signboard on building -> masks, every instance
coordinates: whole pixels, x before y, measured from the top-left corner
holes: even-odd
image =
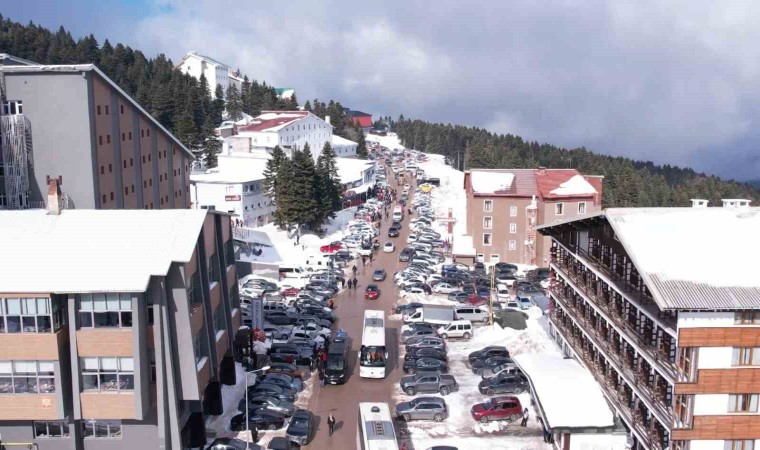
[[[259,298],[251,300],[250,306],[252,323],[251,327],[252,329],[263,328],[263,299]]]
[[[236,194],[237,195],[225,195],[225,201],[239,201],[241,200],[241,196]]]

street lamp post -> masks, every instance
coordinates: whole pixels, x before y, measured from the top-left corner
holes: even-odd
[[[494,294],[494,288],[495,270],[493,266],[491,268],[490,280],[489,311],[489,325],[493,325],[493,304],[495,292]]]
[[[257,373],[265,371],[270,369],[270,366],[266,366],[259,369],[250,371],[246,371],[245,382],[245,416],[247,437],[246,440],[246,449],[250,448],[251,433],[250,432],[249,416],[248,383],[248,375]]]

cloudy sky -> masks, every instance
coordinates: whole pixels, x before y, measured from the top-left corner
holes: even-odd
[[[265,1],[253,0],[68,0],[55,7],[50,0],[26,0],[2,5],[2,15],[24,22],[31,20],[50,27],[65,26],[76,36],[92,32],[101,40],[121,41],[152,55],[162,51],[176,61],[188,50],[197,50],[243,70],[251,78],[296,88],[299,99],[339,99],[344,105],[374,113],[485,127],[493,131],[518,134],[525,138],[569,147],[584,146],[597,152],[683,165],[737,179],[760,178],[760,126],[760,26],[760,1],[657,0],[563,0],[425,1],[391,0],[369,2],[296,0]]]

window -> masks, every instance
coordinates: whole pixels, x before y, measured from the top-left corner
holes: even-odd
[[[563,215],[564,208],[564,204],[562,203],[559,203],[555,204],[555,215],[559,216]]]
[[[124,114],[124,106],[122,105],[120,105],[120,113],[123,114]]]
[[[99,105],[96,106],[97,115],[101,115],[101,106]]]
[[[730,394],[729,399],[728,412],[734,413],[757,412],[758,410],[758,394]]]
[[[109,145],[111,142],[111,138],[110,134],[107,134],[106,136],[106,140]]]
[[[484,200],[483,208],[484,212],[491,212],[493,207],[493,201],[491,200]]]
[[[760,365],[760,347],[743,347],[741,348],[733,348],[732,363],[733,366],[751,366]]]
[[[508,244],[508,249],[511,250],[516,250],[516,241],[514,240],[510,240]]]
[[[6,360],[0,362],[0,394],[45,394],[55,392],[55,378],[54,363],[51,361],[12,361]]]
[[[125,133],[123,131],[121,134],[121,140],[124,141],[125,141],[126,137]]]
[[[228,267],[235,264],[235,256],[233,239],[228,239],[225,245],[225,261]]]
[[[102,202],[103,204],[107,203],[107,198],[106,194],[103,194],[102,197]]]
[[[510,209],[510,217],[516,217],[517,215],[517,207],[515,206],[511,206]]]
[[[132,132],[130,132],[132,131],[128,132],[128,140],[132,140]]]
[[[689,445],[690,441],[675,441],[675,440],[670,442],[670,449],[673,450],[689,450]]]
[[[219,306],[213,311],[213,318],[215,331],[218,332],[226,329],[224,313],[223,307]]]
[[[754,440],[725,440],[724,443],[724,450],[754,450]]]
[[[586,212],[586,202],[579,202],[578,205],[578,214],[585,214]]]
[[[8,298],[4,299],[0,299],[0,332],[13,333],[43,333],[52,331],[50,302],[50,298]]]
[[[188,299],[190,300],[191,304],[202,304],[202,292],[200,275],[197,270],[190,279],[187,288]]]
[[[80,359],[82,374],[82,386],[84,391],[111,391],[134,390],[134,365],[132,357],[102,357],[84,357]]]
[[[69,426],[67,422],[63,421],[34,421],[33,426],[34,438],[44,438],[65,437],[69,437]]]
[[[109,173],[112,173],[113,169],[113,165],[112,164],[108,164],[108,169]]]
[[[149,347],[147,352],[150,366],[151,380],[151,384],[155,384],[157,379],[156,370],[156,365],[155,352],[150,348]]]
[[[129,187],[125,187],[124,189],[125,191],[125,195],[128,195],[129,193]]]
[[[151,136],[150,135],[151,130],[149,129],[146,130],[147,136]]]
[[[113,201],[114,199],[114,192],[111,192],[110,195],[110,200]]]
[[[123,160],[123,168],[126,169],[127,167],[127,161],[125,160]]]
[[[492,263],[496,263],[500,261],[500,255],[498,254],[491,254],[490,257],[490,262]]]
[[[79,296],[79,324],[80,328],[132,327],[132,299],[131,294],[126,293],[109,293],[107,294],[83,294]]]
[[[483,245],[488,246],[492,245],[492,234],[490,233],[484,233],[482,243],[483,241]]]
[[[103,140],[102,135],[99,135],[98,138],[98,144],[101,145],[103,144]]]
[[[483,228],[486,229],[491,229],[492,227],[492,217],[488,216],[483,218]]]
[[[693,395],[676,395],[674,399],[674,410],[675,424],[677,428],[687,428],[691,427],[692,409]]]
[[[109,105],[105,105],[105,114],[108,115],[110,114],[109,109]]]
[[[509,230],[510,234],[516,234],[517,232],[517,227],[516,223],[510,223]]]
[[[144,137],[145,137],[144,129],[139,130],[141,131],[141,138]]]
[[[678,368],[679,381],[686,382],[690,382],[695,381],[696,375],[696,371],[697,347],[681,347],[678,351],[676,364]]]
[[[749,310],[747,311],[742,311],[735,313],[735,324],[740,325],[749,325],[760,324],[760,311],[755,311]]]
[[[215,252],[209,259],[207,264],[208,274],[208,280],[210,285],[214,283],[219,281],[218,277],[219,269],[218,258]]]
[[[122,437],[121,430],[121,420],[82,420],[82,434],[85,439],[98,438],[116,438],[120,439]]]

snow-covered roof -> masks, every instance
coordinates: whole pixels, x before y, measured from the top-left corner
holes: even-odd
[[[172,262],[185,263],[190,260],[207,214],[207,210],[187,209],[145,210],[64,210],[58,215],[49,215],[46,210],[0,211],[0,228],[3,242],[0,260],[0,293],[78,293],[101,292],[142,292],[146,290],[151,276],[162,276],[166,274]]]
[[[505,191],[509,190],[514,179],[514,175],[508,172],[473,170],[470,173],[472,188],[475,193],[484,194],[491,194],[500,191]]]
[[[359,145],[355,142],[337,135],[333,133],[331,143],[332,146],[356,146]]]
[[[189,58],[195,58],[201,60],[205,60],[205,61],[214,65],[229,68],[228,65],[218,61],[211,57],[199,54],[195,51],[189,51],[182,59],[180,63],[175,67],[179,67],[182,61],[183,62]]]
[[[281,112],[264,112],[255,118],[247,125],[243,126],[238,129],[238,133],[251,132],[277,132],[286,127],[308,116],[310,113],[306,111],[283,111]]]
[[[546,230],[569,223],[596,222],[600,216],[606,219],[642,277],[654,300],[661,309],[729,309],[760,308],[760,280],[757,276],[753,257],[760,253],[760,208],[689,208],[612,208],[586,218],[541,226],[539,230]]]
[[[175,136],[169,131],[156,119],[146,111],[129,95],[125,92],[112,80],[96,66],[93,64],[82,64],[78,65],[37,65],[15,66],[0,66],[0,71],[7,73],[23,73],[27,72],[46,73],[61,73],[84,72],[91,71],[95,73],[99,76],[135,108],[142,113],[144,119],[148,120],[155,126],[162,131],[192,159],[196,159],[193,153]]]
[[[515,362],[530,380],[533,394],[537,399],[543,412],[545,422],[549,428],[604,428],[615,426],[613,413],[603,395],[602,390],[590,372],[573,359],[566,359],[560,356],[532,353],[526,353],[512,356]],[[582,405],[580,414],[577,406]]]
[[[233,154],[228,155],[219,154],[217,158],[218,162],[218,166],[203,173],[192,173],[190,177],[191,182],[196,183],[245,183],[264,179],[264,172],[268,158],[255,157],[245,154]]]
[[[341,183],[348,183],[363,179],[363,172],[375,165],[375,162],[371,160],[358,159],[354,158],[343,158],[339,157],[335,158],[339,176]]]
[[[455,256],[471,257],[475,257],[476,253],[473,243],[473,239],[472,236],[466,235],[462,235],[453,237],[452,254]]]
[[[574,175],[569,180],[562,183],[555,189],[551,190],[550,193],[557,196],[567,196],[588,195],[592,195],[597,193],[596,189],[581,175]]]

